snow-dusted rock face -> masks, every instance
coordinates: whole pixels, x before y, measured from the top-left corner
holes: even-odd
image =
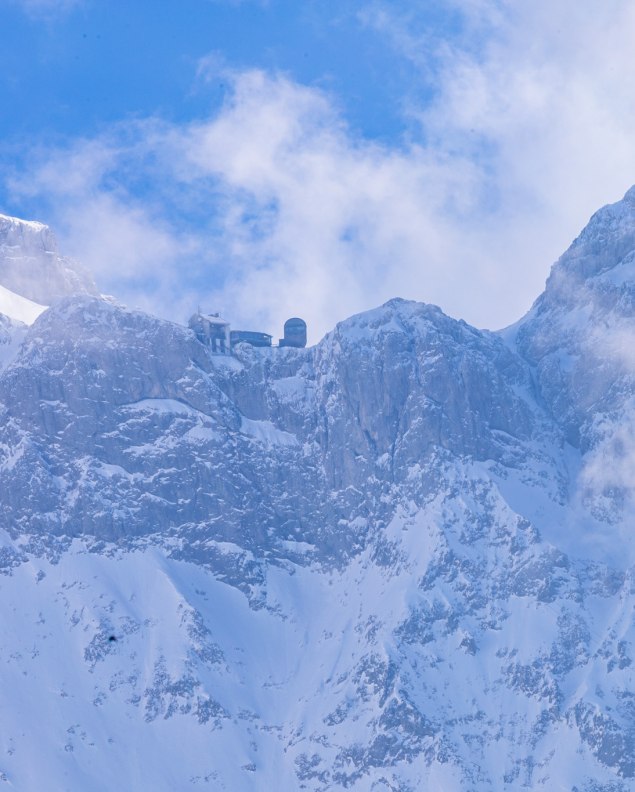
[[[48,305],[62,297],[74,294],[97,294],[96,288],[89,274],[83,270],[75,263],[59,254],[54,234],[49,227],[43,224],[0,215],[0,285],[21,296],[41,305]]]
[[[0,326],[7,351],[0,375],[0,582],[6,639],[0,649],[4,686],[0,771],[15,788],[273,790],[456,791],[562,789],[572,792],[627,792],[635,782],[635,733],[633,512],[628,494],[633,383],[627,345],[615,340],[630,331],[630,255],[635,238],[635,210],[630,192],[621,204],[602,210],[559,263],[531,313],[512,331],[493,335],[449,318],[435,307],[398,300],[343,322],[314,348],[260,350],[241,345],[233,357],[214,356],[186,329],[87,295],[62,299],[27,328],[14,322]]]
[[[0,312],[0,371],[10,362],[17,353],[26,333],[27,329],[26,325]]]
[[[522,363],[499,339],[447,318],[436,308],[398,301],[339,325],[319,346],[308,350],[243,348],[235,360],[212,356],[187,329],[92,298],[71,298],[48,310],[30,329],[17,356],[0,381],[5,478],[4,519],[8,531],[78,536],[86,534],[109,540],[166,531],[237,543],[250,550],[271,552],[297,540],[313,544],[321,560],[346,560],[365,543],[369,522],[385,524],[394,514],[394,488],[407,492],[420,504],[436,493],[441,461],[465,456],[519,467],[531,457],[546,465],[551,461],[543,446],[544,417],[528,394],[529,376]]]
[[[537,368],[542,393],[548,401],[555,418],[566,426],[572,443],[585,445],[590,423],[598,412],[612,409],[631,396],[635,363],[635,351],[631,343],[635,329],[635,187],[620,202],[606,207],[595,214],[589,224],[553,268],[545,289],[528,315],[520,324],[517,335],[519,349]]]
[[[605,520],[618,520],[631,496],[635,462],[635,187],[619,202],[601,209],[554,267],[544,292],[518,327],[516,336],[519,352],[534,366],[540,391],[555,421],[562,426],[570,443],[585,452],[586,494],[596,512]]]

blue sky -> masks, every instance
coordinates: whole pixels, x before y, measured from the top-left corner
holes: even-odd
[[[411,63],[396,56],[393,45],[360,14],[361,4],[349,0],[309,2],[274,0],[267,3],[202,0],[114,3],[103,0],[90,0],[65,7],[65,3],[3,3],[0,19],[0,67],[5,77],[0,86],[3,106],[15,108],[15,113],[3,114],[0,130],[4,136],[67,134],[95,134],[107,123],[130,117],[156,114],[175,121],[206,115],[223,98],[223,77],[203,87],[195,78],[200,60],[213,54],[232,68],[256,67],[285,72],[300,83],[320,86],[333,92],[345,107],[347,118],[362,134],[388,139],[402,135],[404,122],[401,105],[410,93],[425,91]],[[450,24],[452,20],[437,20],[432,12],[417,24]]]
[[[565,0],[440,0],[436,2],[325,0],[319,2],[199,0],[112,3],[105,0],[3,0],[0,13],[0,212],[44,220],[56,229],[62,248],[91,268],[104,292],[181,322],[197,303],[223,311],[231,320],[276,332],[286,313],[307,316],[314,341],[338,320],[397,296],[438,303],[445,311],[481,326],[500,327],[518,318],[540,291],[550,266],[598,206],[617,199],[635,181],[634,11],[626,0],[608,0],[603,4]]]

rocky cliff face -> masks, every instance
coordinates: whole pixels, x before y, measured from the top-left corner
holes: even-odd
[[[20,349],[0,381],[3,412],[6,529],[18,535],[28,530],[44,535],[90,535],[107,541],[169,530],[189,538],[192,531],[209,540],[236,542],[250,551],[277,551],[296,541],[312,543],[322,561],[344,563],[366,543],[369,523],[384,527],[394,514],[395,498],[411,497],[419,507],[438,491],[440,467],[459,457],[526,468],[528,460],[552,467],[557,488],[565,486],[550,450],[554,442],[553,427],[532,397],[529,371],[501,340],[445,317],[437,308],[396,300],[379,309],[341,324],[315,348],[257,350],[244,345],[234,359],[211,355],[187,329],[92,298],[71,298],[45,313],[30,329]]]
[[[257,350],[243,345],[233,357],[213,356],[189,330],[87,295],[63,298],[29,327],[5,321],[0,377],[1,588],[10,640],[0,650],[8,681],[0,771],[18,788],[39,789],[59,778],[59,788],[112,789],[123,784],[142,789],[467,790],[565,789],[580,792],[624,792],[635,780],[635,730],[632,617],[635,595],[630,491],[633,411],[631,263],[635,254],[635,202],[630,192],[620,204],[601,210],[555,267],[544,294],[518,326],[500,334],[478,331],[430,306],[398,300],[343,322],[314,348]],[[43,753],[34,765],[28,747],[42,722],[35,699],[45,708],[47,727],[37,739]]]
[[[633,339],[635,299],[635,187],[620,203],[601,209],[553,268],[544,293],[537,301],[529,315],[521,322],[517,337],[520,353],[536,367],[541,389],[555,419],[566,427],[571,442],[586,449],[592,444],[591,425],[598,414],[618,409],[632,394],[635,355],[629,342]]]
[[[621,202],[601,209],[554,267],[544,292],[517,329],[518,350],[535,370],[540,392],[554,420],[562,427],[569,442],[583,453],[582,495],[590,508],[602,521],[621,522],[626,507],[632,511],[631,492],[635,474],[635,428],[633,424],[635,383],[635,193],[633,187]]]
[[[49,227],[43,224],[0,215],[0,284],[15,293],[42,305],[49,305],[64,296],[83,293],[96,295],[97,291],[91,276],[77,264],[59,254],[54,234]]]

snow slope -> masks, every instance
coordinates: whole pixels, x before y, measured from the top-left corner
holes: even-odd
[[[553,269],[545,292],[515,329],[499,334],[480,331],[430,306],[399,300],[342,322],[315,347],[301,350],[240,348],[235,358],[215,357],[186,329],[87,295],[62,298],[30,326],[5,323],[14,347],[0,374],[0,590],[2,602],[0,778],[17,789],[104,790],[373,790],[629,792],[635,782],[634,563],[632,482],[635,447],[631,264],[635,259],[635,192],[600,212]]]
[[[46,306],[40,305],[11,291],[0,285],[0,313],[10,318],[29,325],[33,323],[38,316],[46,309]]]

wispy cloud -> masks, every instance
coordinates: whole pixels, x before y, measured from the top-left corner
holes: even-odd
[[[635,129],[635,114],[629,86],[635,74],[631,43],[635,27],[635,7],[623,0],[585,8],[570,0],[518,4],[503,0],[472,0],[468,3],[445,0],[445,8],[460,8],[462,25],[443,36],[443,31],[417,33],[411,4],[374,3],[374,20],[405,57],[434,64],[433,79],[436,98],[426,107],[412,107],[430,145],[455,156],[467,156],[480,164],[493,201],[562,214],[566,203],[568,216],[578,222],[579,215],[596,209],[599,202],[614,199],[635,180],[635,159],[629,142]]]
[[[253,71],[233,74],[233,94],[220,113],[207,122],[178,126],[149,122],[121,126],[99,140],[85,141],[55,152],[41,152],[29,174],[21,173],[11,183],[15,197],[47,196],[52,214],[74,255],[82,258],[102,282],[135,300],[140,292],[154,291],[160,310],[173,309],[175,286],[194,303],[205,298],[243,321],[261,322],[275,330],[286,313],[305,313],[317,335],[330,327],[336,320],[399,293],[415,297],[426,297],[423,281],[439,284],[460,276],[459,257],[449,255],[454,243],[444,214],[450,195],[470,181],[469,169],[445,169],[421,147],[400,152],[352,139],[326,94],[296,84],[286,78]],[[147,182],[140,194],[138,180]]]
[[[215,60],[233,88],[222,109],[205,121],[179,125],[150,121],[119,126],[100,138],[41,155],[37,163],[14,180],[14,195],[49,196],[51,214],[73,254],[85,260],[109,288],[136,302],[149,293],[157,310],[173,315],[200,301],[219,308],[239,322],[260,324],[274,332],[287,313],[302,313],[309,321],[315,338],[343,317],[397,295],[438,303],[447,311],[482,326],[501,326],[516,319],[540,291],[549,266],[600,203],[618,198],[635,178],[635,109],[628,94],[635,75],[631,46],[635,9],[618,0],[582,12],[571,2],[516,4],[475,0],[454,5],[461,24],[447,40],[437,36],[433,55],[418,52],[430,37],[395,11],[406,6],[375,4],[366,19],[398,44],[408,34],[406,56],[421,61],[421,80],[434,79],[435,95],[427,105],[408,108],[422,131],[397,147],[380,145],[353,135],[332,96],[281,75],[255,70],[230,72]]]
[[[604,555],[620,564],[635,560],[635,543],[632,528],[635,505],[635,326],[632,307],[634,295],[635,257],[632,250],[634,213],[631,194],[626,200],[599,213],[585,232],[559,262],[538,310],[532,313],[520,335],[521,350],[533,361],[539,361],[537,377],[543,395],[570,442],[582,452],[578,467],[574,454],[570,456],[571,495],[569,521],[566,528],[574,555],[579,551],[579,540],[596,543]],[[589,514],[603,524],[584,530]]]
[[[56,149],[32,149],[28,175],[19,169],[9,180],[9,187],[16,199],[27,204],[32,198],[49,206],[46,219],[59,231],[64,252],[78,259],[91,270],[101,288],[146,309],[157,311],[165,316],[182,318],[179,312],[180,293],[187,290],[187,277],[181,278],[178,272],[201,242],[190,238],[187,231],[169,219],[168,193],[178,193],[178,182],[173,179],[170,167],[164,163],[152,164],[152,160],[163,156],[171,130],[152,121],[117,126],[98,139],[75,141],[69,146]],[[135,188],[140,179],[152,187],[151,194],[135,195]]]

